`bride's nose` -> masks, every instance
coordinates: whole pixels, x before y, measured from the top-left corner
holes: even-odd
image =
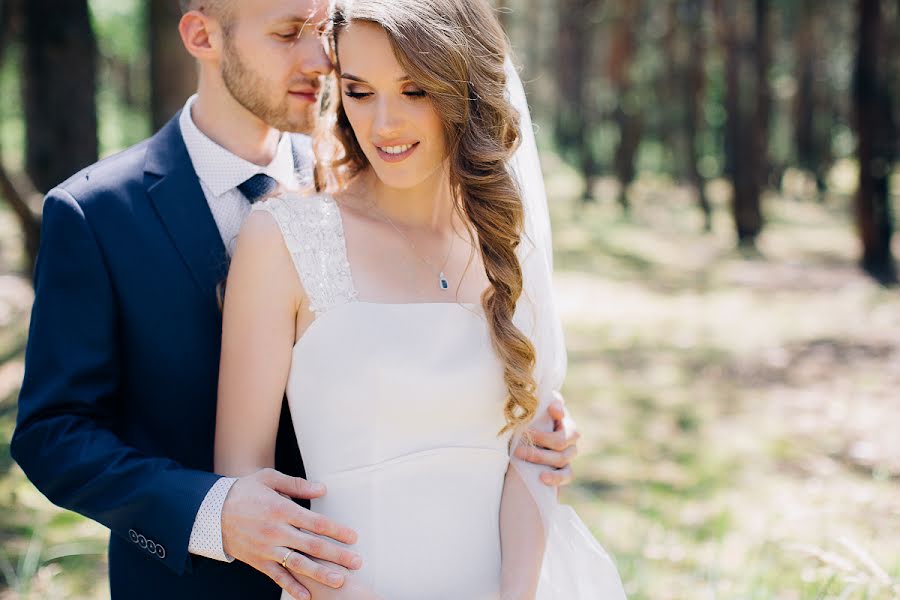
[[[373,126],[374,131],[379,138],[384,139],[391,139],[392,136],[400,132],[402,128],[404,120],[402,109],[394,102],[387,98],[381,98],[377,103],[375,111]]]

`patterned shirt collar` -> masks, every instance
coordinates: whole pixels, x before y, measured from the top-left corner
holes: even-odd
[[[188,99],[180,116],[179,125],[190,157],[198,177],[217,198],[258,173],[269,175],[285,187],[293,187],[297,185],[296,180],[293,145],[290,134],[282,133],[272,162],[265,166],[256,165],[234,154],[212,140],[197,127],[192,117],[191,110],[197,96],[195,95]],[[304,160],[305,156],[297,159]]]

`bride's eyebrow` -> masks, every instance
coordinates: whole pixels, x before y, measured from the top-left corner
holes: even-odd
[[[345,79],[357,82],[362,83],[368,84],[369,82],[359,77],[349,73],[341,73],[341,79]],[[401,83],[406,82],[412,82],[412,79],[407,75],[401,75],[396,81]]]

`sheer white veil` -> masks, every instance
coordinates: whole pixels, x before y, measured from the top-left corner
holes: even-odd
[[[540,405],[532,427],[545,431],[553,431],[553,423],[547,412],[547,407],[558,395],[566,374],[567,358],[561,322],[555,304],[552,280],[553,263],[551,231],[547,197],[532,123],[523,84],[510,58],[506,58],[507,92],[512,104],[520,114],[521,142],[509,165],[522,193],[525,212],[525,231],[518,253],[523,271],[523,296],[518,305],[514,321],[517,326],[530,337],[536,349],[537,359],[535,374]],[[539,478],[544,468],[512,457],[511,464],[522,476],[538,509],[543,527],[545,549],[537,600],[625,600],[625,595],[615,564],[572,509],[558,503],[556,489],[545,485]],[[519,435],[512,445],[522,440]]]

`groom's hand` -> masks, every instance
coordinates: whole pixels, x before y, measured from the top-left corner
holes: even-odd
[[[293,597],[300,600],[311,598],[309,591],[298,581],[298,577],[308,577],[332,588],[341,588],[345,579],[344,573],[313,561],[311,557],[353,569],[359,569],[363,562],[358,555],[326,539],[353,545],[357,540],[356,532],[295,504],[290,498],[311,499],[323,496],[326,489],[320,484],[313,484],[301,478],[291,477],[270,469],[264,469],[252,475],[237,479],[228,493],[222,511],[222,528],[223,548],[226,553],[266,574]],[[282,563],[287,555],[286,568]]]
[[[549,405],[548,411],[554,423],[553,432],[545,432],[534,429],[529,430],[534,445],[520,445],[514,454],[520,459],[544,466],[552,467],[552,469],[541,474],[541,479],[544,484],[555,487],[567,485],[574,479],[571,464],[578,452],[577,442],[580,436],[567,412],[560,395],[560,397]]]

